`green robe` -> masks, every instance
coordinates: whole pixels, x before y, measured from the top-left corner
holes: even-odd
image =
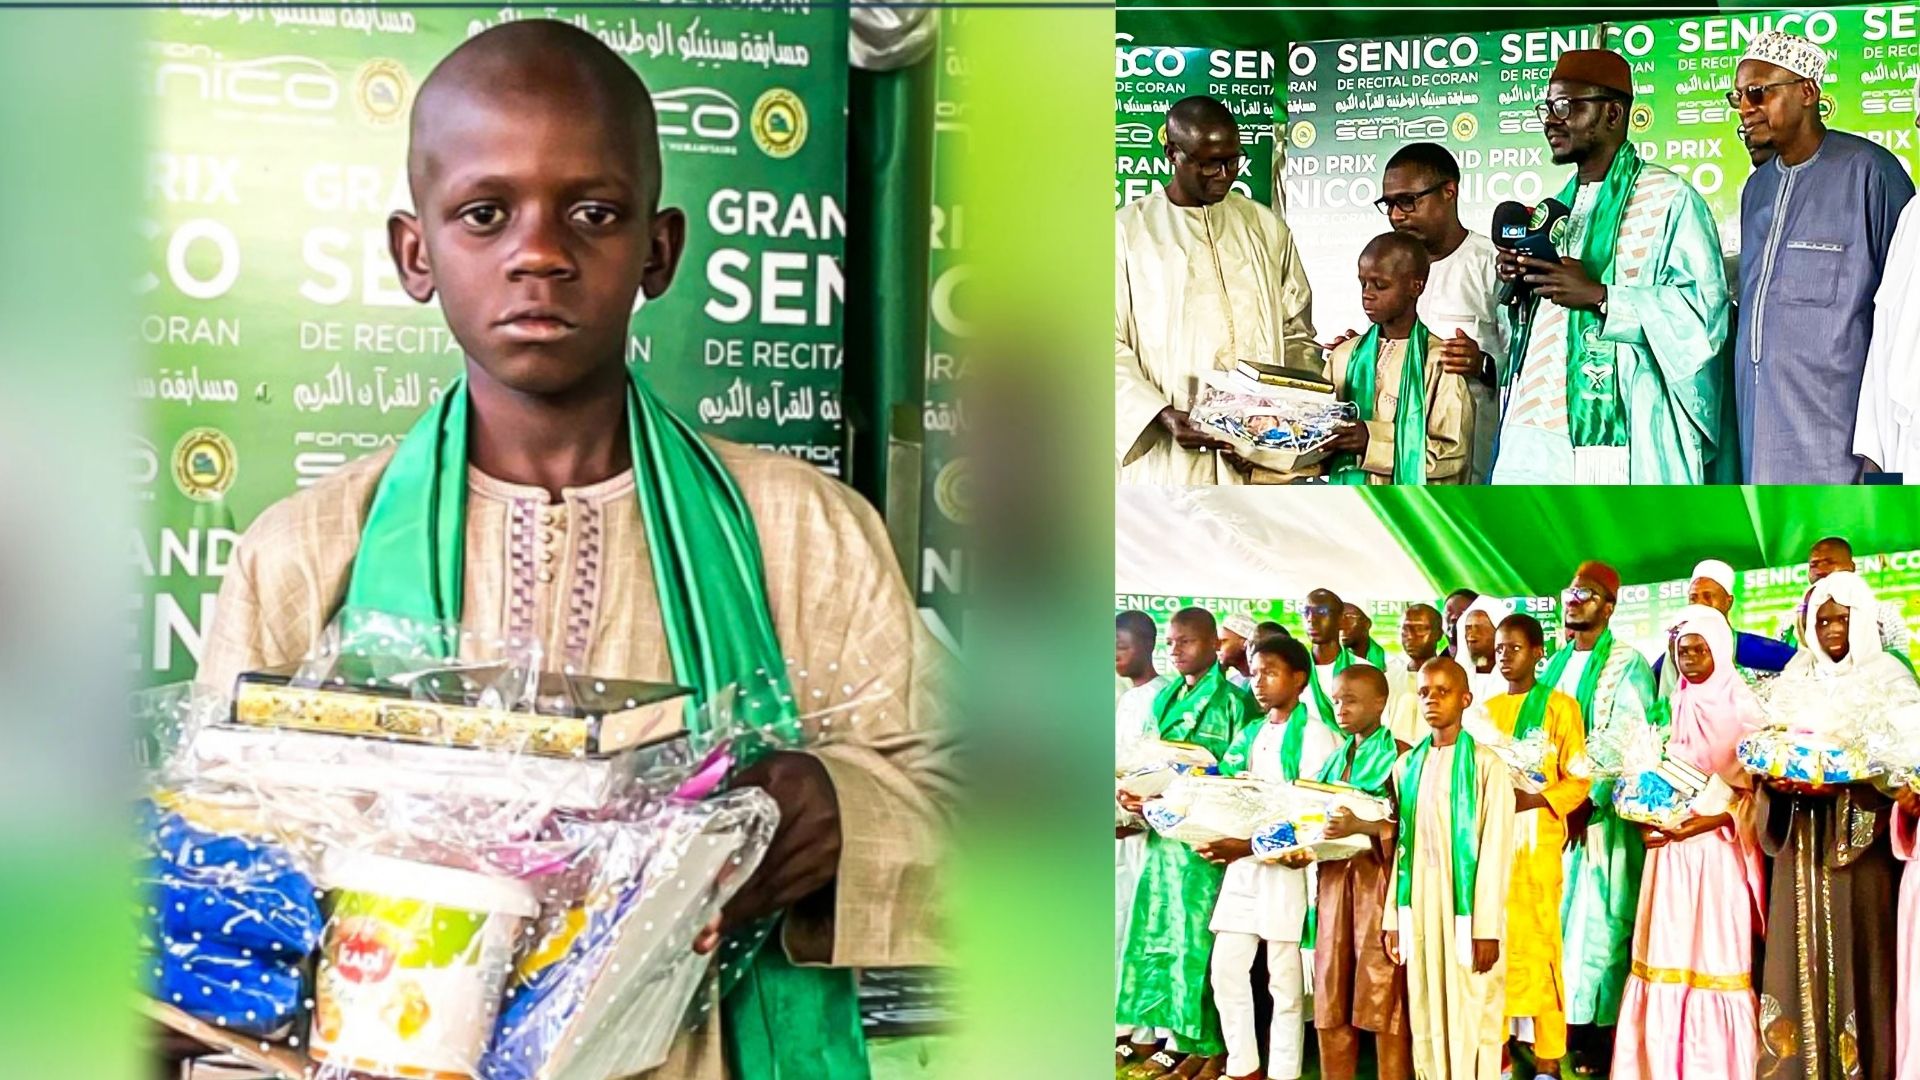
[[[1703,197],[1674,172],[1649,162],[1643,166],[1620,229],[1621,243],[1599,337],[1601,348],[1612,347],[1614,375],[1629,427],[1627,481],[1636,484],[1698,484],[1730,475],[1725,456],[1737,462],[1738,444],[1722,445],[1729,428],[1723,415],[1732,405],[1726,381],[1733,344],[1732,307],[1716,223]],[[1542,409],[1566,410],[1564,389],[1556,395],[1538,375],[1537,363],[1566,364],[1566,340],[1553,323],[1566,324],[1540,300],[1526,325],[1512,327],[1516,347],[1501,376],[1508,389],[1490,481],[1497,484],[1573,484],[1583,482],[1574,471],[1572,445],[1563,419],[1545,422]],[[1534,337],[1540,337],[1541,350],[1527,362]],[[1562,254],[1578,257],[1578,250],[1563,248]]]
[[[1225,869],[1200,858],[1189,845],[1148,832],[1146,856],[1134,902],[1116,1015],[1117,1022],[1138,1027],[1164,1028],[1174,1032],[1181,1050],[1214,1055],[1225,1051],[1207,977],[1213,937],[1208,927]],[[1198,744],[1223,759],[1245,729],[1263,720],[1261,710],[1249,692],[1228,682],[1218,663],[1189,688],[1183,679],[1168,686],[1154,703],[1154,716],[1160,739]]]
[[[1615,1025],[1631,965],[1631,947],[1646,851],[1639,827],[1616,817],[1612,807],[1613,778],[1595,778],[1589,796],[1595,806],[1583,841],[1565,856],[1565,886],[1562,899],[1563,973],[1568,996],[1565,1012],[1569,1024]],[[1667,710],[1657,709],[1652,669],[1638,651],[1623,641],[1616,641],[1595,690],[1592,715],[1583,707],[1582,720],[1589,736],[1596,728],[1625,723],[1666,724]],[[1574,697],[1577,684],[1568,677],[1555,688]]]

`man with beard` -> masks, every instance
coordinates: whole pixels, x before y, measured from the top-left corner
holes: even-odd
[[[1443,643],[1440,654],[1458,658],[1457,652],[1451,645],[1457,634],[1457,624],[1468,608],[1480,596],[1475,590],[1460,587],[1449,594],[1444,603],[1444,626]]]
[[[1558,199],[1572,209],[1553,241],[1562,258],[1552,262],[1501,250],[1498,263],[1501,280],[1531,286],[1534,298],[1516,317],[1518,369],[1509,380],[1493,470],[1492,482],[1525,484],[1700,483],[1708,481],[1718,445],[1724,384],[1721,356],[1729,331],[1730,307],[1716,226],[1701,194],[1670,169],[1643,162],[1627,134],[1634,87],[1627,60],[1607,50],[1573,50],[1559,57],[1544,101],[1536,106],[1554,162],[1577,167]]]
[[[1466,671],[1475,700],[1483,703],[1506,691],[1506,682],[1495,666],[1496,627],[1514,612],[1511,604],[1490,596],[1479,596],[1469,605],[1457,624],[1454,642],[1454,657]]]
[[[1603,1069],[1629,972],[1631,939],[1646,848],[1637,827],[1616,817],[1612,808],[1613,779],[1595,780],[1588,799],[1566,816],[1570,848],[1562,913],[1564,973],[1569,996],[1566,1012],[1577,1067]],[[1655,698],[1651,669],[1634,647],[1615,640],[1609,626],[1619,589],[1619,573],[1605,564],[1589,560],[1580,566],[1562,597],[1564,621],[1573,634],[1572,644],[1554,655],[1539,681],[1577,700],[1590,748],[1599,734],[1647,723]]]
[[[1777,156],[1748,178],[1741,195],[1742,260],[1735,374],[1745,482],[1757,484],[1845,484],[1861,479],[1864,464],[1853,450],[1874,313],[1874,302],[1902,208],[1915,192],[1898,157],[1867,139],[1826,128],[1819,115],[1827,58],[1823,48],[1805,38],[1774,29],[1756,39],[1739,64],[1728,102],[1737,107],[1751,147],[1770,146]]]
[[[1372,619],[1359,605],[1343,603],[1340,638],[1343,646],[1358,659],[1384,671],[1386,667],[1385,649],[1371,639]]]
[[[1241,359],[1323,372],[1311,318],[1311,289],[1288,227],[1275,211],[1230,190],[1244,156],[1238,126],[1225,104],[1198,95],[1178,101],[1167,113],[1165,137],[1173,174],[1161,189],[1121,208],[1116,215],[1115,357],[1117,462],[1122,483],[1189,485],[1244,482],[1248,476],[1237,458],[1221,451],[1214,439],[1188,422],[1188,410],[1206,372],[1231,370]]]
[[[1418,674],[1427,661],[1434,658],[1441,643],[1442,616],[1433,606],[1416,602],[1403,613],[1400,636],[1404,657],[1392,663],[1387,670],[1391,700],[1387,712],[1388,724],[1395,738],[1408,745],[1418,742],[1425,730],[1416,693]]]
[[[1713,608],[1730,620],[1736,576],[1731,566],[1724,561],[1709,559],[1697,564],[1689,581],[1688,604]],[[1778,673],[1791,661],[1796,651],[1793,646],[1760,635],[1735,632],[1733,660],[1738,668],[1759,672]],[[1664,664],[1664,653],[1656,658],[1652,669],[1661,698],[1666,698],[1678,688],[1678,675]]]

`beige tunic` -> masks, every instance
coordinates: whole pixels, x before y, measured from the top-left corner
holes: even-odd
[[[1478,861],[1472,914],[1468,919],[1454,915],[1452,893],[1451,780],[1456,746],[1431,748],[1420,774],[1412,871],[1411,910],[1399,913],[1399,947],[1406,965],[1415,1075],[1454,1080],[1495,1080],[1500,1071],[1500,1049],[1504,1040],[1505,924],[1515,813],[1508,769],[1490,751],[1476,746]],[[1476,974],[1463,960],[1462,933],[1474,940],[1500,940],[1502,956],[1490,971]],[[1396,790],[1404,783],[1407,758],[1404,754],[1393,770]],[[1398,895],[1398,865],[1388,877],[1389,903]]]
[[[1156,419],[1164,408],[1190,410],[1197,382],[1208,372],[1230,370],[1242,359],[1322,371],[1325,364],[1313,339],[1310,285],[1285,221],[1268,207],[1234,193],[1211,207],[1174,206],[1163,188],[1116,211],[1116,291],[1115,295],[1116,449],[1120,483],[1184,486],[1242,482],[1241,475],[1215,452],[1182,450]]]
[[[1465,377],[1445,373],[1439,361],[1441,339],[1429,334],[1425,372],[1427,439],[1425,462],[1428,483],[1466,483],[1469,479],[1473,451],[1474,405]],[[1382,340],[1375,376],[1375,400],[1371,405],[1372,419],[1367,421],[1368,443],[1361,464],[1370,484],[1392,484],[1396,444],[1395,418],[1407,342]],[[1348,365],[1361,338],[1352,338],[1335,348],[1329,357],[1330,376],[1341,398],[1348,398]]]
[[[843,843],[832,910],[789,912],[782,941],[794,962],[846,967],[939,964],[935,903],[939,839],[953,787],[943,736],[937,733],[930,705],[940,651],[921,626],[880,519],[857,494],[795,459],[714,441],[713,445],[743,491],[761,540],[769,605],[813,752],[830,775],[840,810]],[[525,634],[542,642],[550,668],[570,664],[587,673],[670,681],[672,673],[631,472],[551,499],[543,489],[509,484],[470,470],[463,625],[481,635]],[[392,449],[352,462],[333,476],[268,508],[243,536],[222,586],[198,681],[227,691],[242,671],[300,659],[316,642],[342,599],[374,488]],[[716,1021],[680,1039],[656,1078],[704,1080],[726,1076]]]

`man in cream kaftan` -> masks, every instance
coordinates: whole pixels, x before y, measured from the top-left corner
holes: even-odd
[[[1183,100],[1169,114],[1167,132],[1175,173],[1166,186],[1117,210],[1115,315],[1116,461],[1122,483],[1193,485],[1243,482],[1243,473],[1213,449],[1183,449],[1166,425],[1183,422],[1208,372],[1231,370],[1240,359],[1324,371],[1311,322],[1311,289],[1288,227],[1277,212],[1231,191],[1232,170],[1242,160],[1238,131],[1224,106],[1203,98]]]

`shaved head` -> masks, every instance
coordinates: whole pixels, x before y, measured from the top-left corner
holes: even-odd
[[[1381,267],[1388,267],[1403,276],[1417,280],[1425,280],[1428,276],[1431,260],[1423,244],[1415,237],[1406,232],[1385,232],[1373,238],[1362,251],[1361,259],[1374,259]]]
[[[1210,131],[1221,129],[1237,130],[1236,122],[1230,110],[1221,101],[1205,96],[1190,96],[1175,103],[1166,114],[1167,139],[1171,142],[1176,141],[1185,147],[1193,141],[1202,138]]]
[[[593,35],[569,24],[544,19],[507,22],[468,39],[439,63],[422,84],[410,115],[408,176],[416,207],[421,206],[425,179],[447,163],[448,151],[471,123],[482,122],[500,106],[536,104],[552,107],[578,125],[600,127],[631,155],[644,206],[651,211],[659,198],[661,169],[656,119],[649,92],[635,70]]]

